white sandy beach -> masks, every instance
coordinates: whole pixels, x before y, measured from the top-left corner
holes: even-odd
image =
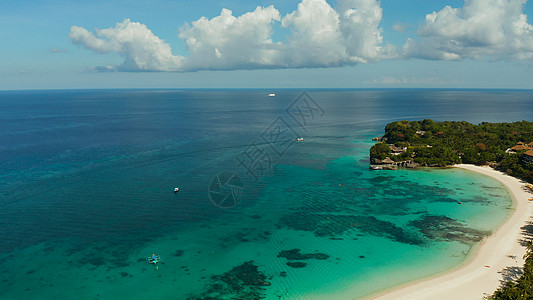
[[[448,272],[405,286],[397,288],[380,295],[370,298],[383,300],[388,299],[454,299],[481,299],[485,296],[491,294],[500,286],[503,279],[505,270],[512,268],[522,268],[524,261],[525,248],[520,242],[523,238],[521,227],[532,221],[533,211],[533,201],[528,201],[533,195],[523,189],[525,183],[518,179],[504,174],[489,167],[482,167],[470,165],[457,165],[457,167],[487,175],[501,182],[508,190],[515,203],[515,209],[504,224],[499,227],[491,236],[485,239],[468,261],[463,265]]]

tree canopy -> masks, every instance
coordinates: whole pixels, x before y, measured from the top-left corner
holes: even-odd
[[[533,183],[533,164],[524,163],[523,157],[525,150],[510,154],[505,151],[521,142],[527,144],[533,142],[533,122],[523,121],[508,123],[483,123],[476,125],[464,121],[458,122],[454,121],[436,122],[429,119],[419,121],[398,121],[390,123],[385,127],[385,133],[381,142],[373,146],[370,150],[370,158],[383,159],[387,156],[396,161],[411,159],[423,166],[433,166],[442,167],[460,163],[465,163],[479,165],[493,164],[500,170]],[[392,155],[387,143],[407,147],[407,151],[399,155]]]

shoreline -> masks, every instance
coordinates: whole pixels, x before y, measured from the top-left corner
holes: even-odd
[[[521,227],[532,221],[533,213],[533,202],[528,201],[533,195],[523,190],[524,182],[518,179],[495,170],[487,166],[478,166],[461,164],[453,166],[488,176],[502,183],[509,193],[513,202],[513,209],[506,221],[496,228],[492,235],[483,240],[473,251],[469,258],[462,264],[450,270],[403,285],[392,288],[364,298],[365,299],[391,300],[396,299],[481,299],[485,296],[491,295],[501,284],[506,269],[510,268],[523,267],[526,248],[520,242],[523,238]]]

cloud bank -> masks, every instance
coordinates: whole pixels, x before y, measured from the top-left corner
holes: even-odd
[[[466,0],[463,8],[454,8],[447,6],[438,12],[426,15],[425,21],[418,31],[420,37],[419,41],[408,40],[403,48],[403,56],[408,57],[414,57],[427,59],[448,60],[458,60],[466,58],[475,59],[500,60],[505,59],[533,59],[533,26],[527,22],[527,17],[523,12],[523,6],[528,0]]]
[[[179,37],[185,44],[189,54],[188,58],[179,66],[183,71],[209,69],[247,69],[274,66],[278,64],[279,45],[275,44],[271,38],[273,32],[272,27],[273,22],[281,20],[280,13],[272,6],[266,8],[257,7],[255,11],[244,14],[238,17],[233,16],[231,10],[223,9],[220,15],[211,19],[202,18],[180,28]]]
[[[72,26],[69,36],[75,44],[79,44],[91,50],[101,53],[106,53],[115,52],[125,57],[125,61],[118,69],[124,71],[179,71],[178,66],[183,63],[184,58],[180,56],[174,56],[171,51],[171,47],[158,37],[153,34],[145,25],[125,19],[122,23],[118,23],[115,28],[99,29],[95,30],[96,34],[91,33],[82,27]]]
[[[186,56],[174,55],[169,44],[154,34],[146,25],[126,19],[112,28],[96,29],[93,33],[82,27],[72,26],[69,36],[74,43],[98,53],[117,53],[125,58],[120,66],[93,67],[92,70],[147,71],[164,71],[187,72],[202,70],[218,70],[333,67],[380,61],[385,59],[404,58],[415,58],[437,60],[483,59],[487,60],[516,59],[533,59],[533,26],[527,22],[527,17],[523,12],[523,6],[527,0],[466,0],[462,8],[445,7],[440,11],[427,14],[414,39],[408,39],[405,44],[397,49],[393,46],[385,44],[380,25],[383,12],[379,0],[338,0],[335,8],[323,0],[302,0],[294,11],[283,16],[274,6],[258,7],[253,11],[235,17],[229,9],[223,9],[219,15],[210,19],[203,17],[179,28],[178,36],[189,52]],[[285,41],[273,41],[275,23],[286,29],[290,32]],[[393,29],[402,32],[401,23]]]
[[[382,10],[378,0],[339,0],[336,10],[324,0],[302,0],[296,10],[282,17],[274,6],[261,7],[237,17],[229,9],[223,9],[220,15],[210,19],[203,17],[180,28],[178,36],[188,50],[188,56],[173,55],[170,45],[155,35],[143,24],[126,19],[113,28],[97,29],[93,33],[82,27],[72,26],[69,36],[74,43],[99,53],[115,52],[123,56],[125,61],[115,69],[122,71],[174,71],[183,72],[203,70],[228,70],[241,69],[329,67],[346,65],[379,60],[390,55],[394,51],[389,47],[383,47],[383,38],[379,26],[382,16]],[[287,41],[277,42],[272,41],[273,26],[276,22],[290,31]]]

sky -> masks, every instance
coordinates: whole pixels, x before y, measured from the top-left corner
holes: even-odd
[[[37,1],[25,0],[0,1],[0,90],[37,89],[172,88],[490,88],[533,89],[533,26],[528,16],[533,14],[533,4],[523,0],[309,0],[270,0],[266,1],[222,0],[107,0],[75,1],[57,0]]]

